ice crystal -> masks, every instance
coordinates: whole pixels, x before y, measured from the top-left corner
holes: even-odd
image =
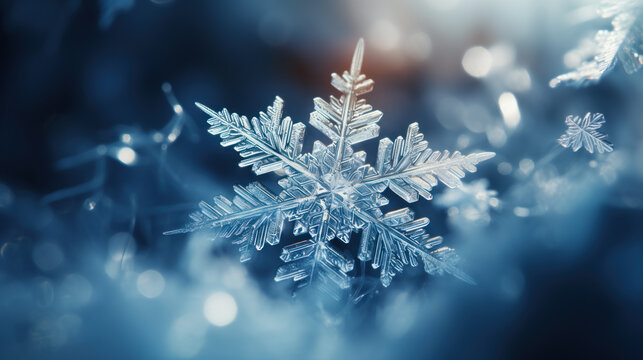
[[[601,77],[615,66],[616,62],[620,61],[626,73],[631,74],[637,71],[643,64],[643,0],[604,0],[599,9],[599,15],[605,18],[612,18],[612,30],[599,30],[592,41],[582,40],[578,48],[567,53],[571,56],[583,56],[587,58],[575,70],[558,76],[550,81],[550,87],[556,87],[560,85],[585,86],[599,81]]]
[[[366,164],[366,152],[353,150],[353,146],[380,135],[377,123],[383,115],[358,97],[373,90],[373,81],[361,73],[364,45],[360,39],[355,50],[350,70],[340,75],[333,73],[331,84],[343,94],[339,97],[331,96],[329,101],[316,97],[309,123],[331,140],[330,146],[316,140],[311,153],[302,153],[305,125],[283,116],[283,101],[278,96],[265,113],[251,119],[224,110],[217,112],[197,102],[197,106],[209,115],[210,133],[221,137],[222,146],[232,146],[242,157],[240,167],[250,166],[257,175],[272,172],[287,175],[277,182],[283,189],[278,195],[257,182],[233,188],[236,195],[232,200],[217,195],[212,203],[200,202],[200,210],[191,215],[192,222],[183,229],[168,232],[168,234],[194,231],[205,228],[214,230],[219,237],[232,238],[240,247],[242,261],[247,261],[267,244],[278,245],[286,219],[294,223],[294,235],[309,234],[309,239],[284,246],[280,258],[286,263],[277,270],[275,281],[293,279],[299,288],[314,282],[320,289],[338,299],[351,284],[351,275],[356,260],[339,250],[333,239],[349,244],[352,233],[362,232],[357,257],[359,261],[368,262],[379,271],[381,283],[387,287],[395,274],[402,272],[404,265],[417,266],[421,261],[426,272],[433,275],[448,273],[468,282],[474,281],[456,266],[457,256],[452,248],[439,246],[443,239],[426,233],[429,218],[416,218],[412,210],[406,207],[383,214],[381,207],[389,203],[381,193],[388,188],[407,202],[415,202],[420,197],[432,199],[431,189],[441,182],[450,187],[459,187],[466,172],[476,172],[475,165],[494,156],[490,151],[465,155],[457,152],[431,150],[415,122],[409,125],[405,136],[392,140],[386,138],[380,139],[376,166]]]
[[[159,180],[164,183],[164,174],[168,175],[176,182],[180,184],[180,180],[172,169],[167,165],[167,155],[169,147],[174,143],[187,127],[189,137],[193,141],[197,141],[199,136],[193,121],[180,104],[174,94],[171,84],[163,83],[162,89],[173,112],[172,118],[160,129],[149,131],[145,131],[136,126],[120,126],[116,129],[118,134],[118,139],[108,143],[99,144],[88,150],[62,159],[57,162],[56,167],[62,170],[73,168],[89,163],[96,163],[96,171],[93,179],[85,183],[56,191],[45,196],[42,202],[49,203],[97,190],[104,185],[106,178],[106,159],[111,158],[126,166],[137,166],[141,161],[141,157],[151,158],[158,162]]]
[[[594,114],[588,113],[582,119],[578,116],[574,115],[567,116],[565,122],[568,127],[567,131],[557,141],[565,148],[571,147],[574,152],[583,147],[590,153],[593,153],[595,149],[598,153],[609,152],[613,150],[611,143],[605,139],[608,136],[597,131],[605,121],[603,114],[597,113]]]

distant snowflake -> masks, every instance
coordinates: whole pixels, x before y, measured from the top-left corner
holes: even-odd
[[[381,113],[357,97],[373,90],[373,82],[361,73],[364,45],[361,39],[357,45],[350,69],[341,75],[333,73],[331,84],[343,94],[339,98],[332,96],[328,102],[320,98],[314,98],[314,110],[310,115],[310,124],[333,141],[328,146],[316,140],[311,153],[302,154],[305,126],[283,116],[283,102],[278,96],[267,112],[251,119],[224,110],[217,112],[197,103],[200,108],[209,115],[210,133],[222,137],[222,146],[233,146],[243,159],[239,166],[250,166],[257,175],[272,172],[287,175],[277,183],[284,189],[277,195],[259,183],[233,187],[236,194],[232,201],[222,196],[215,197],[212,204],[201,202],[199,211],[190,215],[193,221],[183,229],[171,231],[166,234],[212,229],[221,237],[231,237],[240,247],[242,261],[247,261],[266,244],[273,245],[279,243],[285,220],[294,221],[294,235],[309,234],[310,239],[285,246],[280,257],[286,263],[277,270],[275,281],[293,279],[300,288],[314,282],[323,291],[337,299],[352,285],[350,273],[354,267],[354,258],[339,251],[334,239],[349,244],[351,233],[361,231],[358,259],[379,270],[381,283],[387,287],[396,273],[400,273],[405,265],[417,266],[422,261],[426,272],[433,275],[447,272],[469,283],[474,281],[456,266],[457,256],[452,248],[439,247],[443,238],[427,235],[428,218],[415,219],[413,211],[405,207],[385,214],[379,209],[389,202],[381,193],[388,188],[407,202],[416,202],[420,196],[431,200],[431,189],[440,182],[450,187],[459,187],[466,171],[476,172],[475,165],[494,156],[490,151],[464,156],[460,152],[436,151],[429,148],[416,123],[409,125],[405,138],[399,136],[395,141],[385,138],[380,140],[376,167],[366,164],[366,152],[353,150],[352,146],[378,136]]]
[[[599,81],[603,75],[614,67],[617,61],[620,61],[626,73],[631,74],[637,71],[643,64],[643,0],[603,0],[599,9],[599,15],[605,18],[612,18],[612,30],[601,30],[597,32],[593,40],[583,39],[578,48],[568,52],[569,56],[581,56],[586,59],[573,71],[556,77],[550,81],[550,87],[556,87],[560,85],[585,86]]]
[[[565,148],[571,147],[574,152],[583,147],[589,152],[593,153],[595,149],[598,153],[609,152],[613,150],[611,143],[605,139],[608,136],[597,131],[605,122],[603,114],[598,113],[594,114],[588,113],[582,119],[578,116],[572,115],[567,116],[565,122],[568,127],[567,131],[557,141]]]

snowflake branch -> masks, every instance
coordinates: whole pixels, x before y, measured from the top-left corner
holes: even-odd
[[[330,208],[322,208],[319,226],[311,229],[312,239],[306,240],[284,247],[280,257],[286,264],[279,267],[275,276],[275,281],[280,281],[291,279],[296,282],[299,289],[314,282],[324,292],[337,300],[341,298],[344,290],[350,287],[351,281],[347,273],[354,268],[354,260],[347,258],[334,249],[329,242],[328,238],[330,214],[333,206],[331,201]]]
[[[214,135],[220,135],[222,139],[221,145],[225,147],[235,145],[235,149],[244,159],[239,163],[239,167],[252,166],[254,172],[258,175],[282,169],[284,165],[298,172],[314,177],[298,159],[302,148],[305,125],[299,123],[293,124],[289,117],[281,119],[283,102],[278,96],[272,107],[268,107],[268,114],[260,113],[260,119],[254,118],[250,121],[244,116],[240,116],[235,113],[231,114],[225,108],[220,112],[216,112],[204,105],[197,102],[196,106],[212,117],[207,121],[211,126],[209,132]]]
[[[409,202],[416,202],[419,194],[428,200],[432,199],[431,189],[440,182],[452,188],[462,185],[461,180],[467,172],[475,172],[478,163],[493,157],[496,153],[490,152],[476,153],[464,156],[458,150],[452,154],[446,150],[444,152],[434,151],[428,147],[428,142],[424,140],[424,135],[420,133],[417,122],[408,126],[406,138],[398,137],[394,142],[387,138],[380,140],[376,168],[377,174],[368,176],[361,180],[359,184],[370,186],[381,183],[385,183],[389,187],[398,195]]]
[[[406,170],[396,173],[382,174],[373,175],[363,179],[360,183],[364,185],[372,185],[392,180],[407,178],[413,176],[429,174],[435,174],[458,167],[468,166],[469,164],[474,165],[482,161],[487,160],[495,156],[495,153],[491,152],[474,153],[469,155],[463,156],[458,152],[449,157],[449,152],[445,151],[441,161],[437,162],[429,162],[415,166],[408,167]],[[438,157],[441,152],[434,152]],[[450,187],[457,187],[461,183],[454,186],[446,185]]]
[[[231,202],[224,197],[220,196],[214,198],[214,206],[202,200],[199,204],[200,211],[192,214],[191,218],[195,221],[182,229],[178,229],[165,232],[164,235],[170,235],[193,232],[201,229],[221,227],[238,221],[242,221],[255,218],[267,214],[272,214],[277,211],[285,212],[295,209],[303,204],[311,203],[324,197],[329,193],[321,192],[317,194],[304,197],[299,197],[284,199],[278,197],[274,197],[272,202],[257,206],[259,201],[256,196],[240,186],[235,186],[235,192],[239,195]],[[249,186],[261,187],[261,191],[267,190],[257,183],[254,183]],[[293,219],[297,217],[290,213],[289,218]]]
[[[446,248],[442,248],[432,251],[428,250],[441,242],[441,238],[427,238],[426,244],[422,245],[399,229],[382,221],[382,218],[376,218],[366,212],[355,206],[351,206],[351,210],[363,221],[376,227],[379,231],[383,232],[389,237],[401,243],[422,257],[428,267],[427,262],[436,267],[432,271],[437,272],[444,271],[470,284],[475,284],[475,281],[467,274],[452,264],[437,257],[436,253],[442,251]],[[428,225],[428,220],[424,223],[422,219],[417,219],[416,224],[422,223],[422,227]],[[383,279],[385,287],[391,281]],[[417,230],[412,228],[410,230]],[[409,223],[403,225],[409,225]]]
[[[382,112],[374,110],[363,100],[356,100],[359,96],[372,91],[374,82],[361,73],[364,50],[364,42],[361,38],[357,43],[349,71],[345,71],[341,76],[336,73],[331,74],[331,84],[344,95],[338,99],[331,95],[330,103],[320,98],[314,98],[315,111],[310,114],[310,124],[330,138],[336,144],[335,159],[332,168],[335,174],[339,172],[345,153],[346,147],[375,137],[379,134],[379,127],[377,123],[382,116]]]
[[[334,73],[331,75],[333,79],[333,83],[340,83],[345,90],[345,98],[343,104],[341,119],[341,126],[339,134],[339,138],[336,143],[337,147],[334,173],[339,171],[339,166],[343,157],[344,148],[346,144],[346,134],[348,130],[348,125],[353,116],[353,111],[357,97],[355,89],[358,84],[356,80],[359,78],[361,68],[363,60],[364,45],[364,41],[360,38],[357,44],[353,57],[350,69],[350,82],[348,82],[349,86],[345,86],[337,74]]]

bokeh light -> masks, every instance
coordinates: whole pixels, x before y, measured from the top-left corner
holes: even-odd
[[[32,257],[35,264],[38,268],[44,271],[50,271],[55,269],[63,263],[64,259],[64,255],[60,247],[56,243],[50,242],[43,242],[35,246],[33,250]]]
[[[492,67],[493,62],[493,58],[490,52],[486,48],[479,46],[475,46],[466,51],[462,59],[462,65],[466,73],[476,78],[482,78],[488,75]]]
[[[213,325],[220,327],[226,326],[232,323],[236,319],[238,308],[235,299],[229,294],[225,292],[215,292],[208,297],[204,303],[203,308],[203,313],[206,319]]]
[[[513,129],[517,127],[520,121],[520,112],[517,101],[515,97],[512,93],[508,92],[503,92],[500,96],[498,100],[498,104],[504,120],[505,124],[509,129]]]
[[[132,148],[128,147],[122,147],[117,151],[116,156],[119,161],[126,165],[133,165],[136,161],[137,157],[136,153]]]
[[[372,41],[374,47],[382,51],[390,51],[395,49],[399,44],[401,35],[399,30],[394,23],[386,19],[381,19],[374,22],[370,29],[368,39]]]
[[[161,295],[165,287],[165,279],[162,274],[155,270],[151,269],[143,272],[137,277],[136,285],[138,290],[144,297],[151,298],[155,298]]]

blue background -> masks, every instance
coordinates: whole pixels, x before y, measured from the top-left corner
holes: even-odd
[[[10,359],[51,358],[372,358],[641,358],[643,325],[643,115],[641,73],[626,76],[619,64],[595,87],[549,89],[548,80],[565,71],[562,56],[584,36],[610,25],[608,20],[573,21],[581,4],[575,1],[456,1],[450,8],[438,1],[304,3],[299,1],[57,1],[2,1],[0,228],[0,357]],[[431,278],[414,268],[395,278],[390,288],[375,287],[359,304],[343,304],[329,312],[307,297],[291,297],[291,283],[273,283],[280,247],[271,247],[250,263],[240,264],[235,246],[199,235],[163,236],[162,232],[181,227],[198,202],[219,194],[232,197],[232,185],[258,180],[251,170],[237,167],[238,156],[207,133],[206,117],[193,105],[194,101],[254,117],[278,95],[285,100],[285,113],[306,124],[314,97],[333,93],[329,74],[347,69],[356,42],[361,36],[367,41],[363,71],[375,81],[375,90],[365,98],[382,113],[380,137],[404,135],[407,125],[417,121],[433,149],[497,152],[466,180],[488,179],[488,188],[497,191],[498,206],[484,206],[472,196],[455,204],[437,194],[453,190],[436,189],[436,200],[411,204],[417,214],[431,217],[429,229],[459,251],[463,268],[479,283],[473,287],[448,276]],[[186,129],[168,149],[166,167],[159,168],[158,148],[140,150],[135,167],[107,158],[105,181],[86,192],[46,204],[44,196],[91,180],[97,170],[93,162],[68,169],[55,168],[58,160],[119,139],[127,125],[149,133],[164,126],[174,115],[160,87],[168,81],[197,131]],[[564,132],[566,115],[602,112],[608,121],[600,131],[608,133],[616,151],[601,155],[561,148],[555,141]],[[469,76],[462,66],[462,55],[473,46],[510,50],[509,63],[480,78]],[[232,324],[219,328],[208,323],[203,314],[204,301],[214,292],[226,292],[234,298],[239,310]],[[498,110],[498,96],[511,91],[520,106],[520,123],[511,130]],[[141,290],[141,276],[147,269],[163,274],[162,293],[148,299]],[[513,91],[507,78],[515,70],[527,71],[529,83]],[[313,140],[328,141],[308,126],[304,151],[311,151]],[[377,141],[360,145],[374,162]],[[482,212],[473,218],[459,216],[468,204]],[[276,175],[263,175],[259,180],[276,190]],[[281,244],[289,244],[291,232],[285,232]],[[391,192],[392,205],[404,206]]]

